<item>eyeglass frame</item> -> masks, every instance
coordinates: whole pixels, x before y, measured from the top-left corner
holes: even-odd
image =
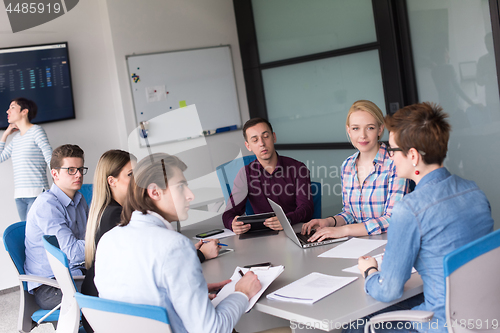
[[[57,167],[53,169],[66,169],[69,175],[76,175],[78,171],[83,176],[87,174],[88,170],[88,167],[82,167],[78,168],[74,167]],[[77,170],[73,173],[70,173],[70,169],[75,169]]]
[[[394,152],[399,151],[403,152],[403,149],[402,149],[398,147],[392,147],[388,146],[386,149],[388,153],[389,157],[393,157],[394,156]],[[426,154],[425,152],[418,150],[419,153],[423,156],[427,155]]]

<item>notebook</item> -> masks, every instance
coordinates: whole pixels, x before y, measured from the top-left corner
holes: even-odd
[[[258,277],[261,284],[261,290],[254,296],[250,299],[248,309],[247,307],[246,312],[249,312],[263,293],[269,286],[284,270],[284,266],[280,265],[281,266],[269,267],[253,267],[249,269],[248,268],[236,267],[235,271],[231,277],[231,282],[224,286],[219,292],[216,297],[211,301],[215,308],[220,302],[228,296],[235,291],[235,284],[242,278],[238,271],[241,270],[244,274],[251,269]]]
[[[303,235],[294,231],[292,226],[288,220],[281,206],[276,203],[268,198],[268,200],[280,223],[283,228],[286,235],[289,238],[300,247],[305,248],[313,247],[323,245],[344,241],[348,239],[348,237],[333,239],[326,239],[320,242],[317,241],[313,242],[308,242],[307,240],[310,236]]]
[[[359,277],[346,277],[332,276],[314,272],[266,296],[268,299],[275,300],[298,303],[312,304],[340,289],[346,285],[356,280]]]

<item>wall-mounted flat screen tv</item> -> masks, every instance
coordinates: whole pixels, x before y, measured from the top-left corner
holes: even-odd
[[[5,48],[0,48],[0,129],[8,128],[8,124],[6,111],[10,105],[10,101],[18,97],[23,97],[34,101],[38,107],[38,112],[32,122],[37,124],[75,118],[75,114],[71,80],[70,66],[67,41],[61,43]]]

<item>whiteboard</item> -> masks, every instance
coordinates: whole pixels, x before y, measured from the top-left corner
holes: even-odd
[[[230,46],[221,46],[208,48],[138,55],[130,55],[126,57],[137,125],[143,121],[149,121],[150,125],[148,136],[150,144],[158,144],[163,142],[187,139],[193,136],[194,132],[198,133],[200,123],[202,130],[206,131],[235,125],[241,128],[241,119],[238,101]],[[159,124],[155,124],[155,120],[164,118],[160,116],[179,109],[179,105],[184,102],[188,105],[195,105],[199,119],[182,125],[185,130],[166,133]]]

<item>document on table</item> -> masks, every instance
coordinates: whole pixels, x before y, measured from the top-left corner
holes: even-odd
[[[358,279],[358,277],[344,277],[332,276],[314,272],[276,291],[266,296],[268,299],[291,302],[308,304],[312,304]]]
[[[376,249],[377,248],[386,244],[388,240],[374,240],[366,239],[352,238],[346,242],[335,247],[317,256],[319,257],[328,258],[338,258],[357,259],[362,256]]]
[[[230,229],[223,228],[224,232],[222,233],[211,236],[204,238],[192,237],[199,240],[210,239],[220,239],[236,235],[233,231],[229,230]]]
[[[261,284],[261,290],[254,296],[250,299],[248,308],[246,310],[248,313],[263,293],[269,286],[284,270],[284,266],[280,265],[281,266],[269,267],[254,267],[250,269],[238,267],[237,266],[231,278],[231,282],[223,287],[217,295],[212,301],[212,303],[215,307],[224,299],[228,296],[235,291],[235,286],[238,281],[242,278],[238,271],[241,270],[245,274],[251,269],[258,277]]]
[[[344,272],[352,273],[357,274],[361,274],[361,273],[358,268],[358,265],[354,265],[354,266],[347,268],[343,269]],[[376,260],[380,269],[382,262],[383,254],[379,254],[373,257]],[[412,274],[416,272],[417,272],[415,268],[413,266],[412,270]]]

